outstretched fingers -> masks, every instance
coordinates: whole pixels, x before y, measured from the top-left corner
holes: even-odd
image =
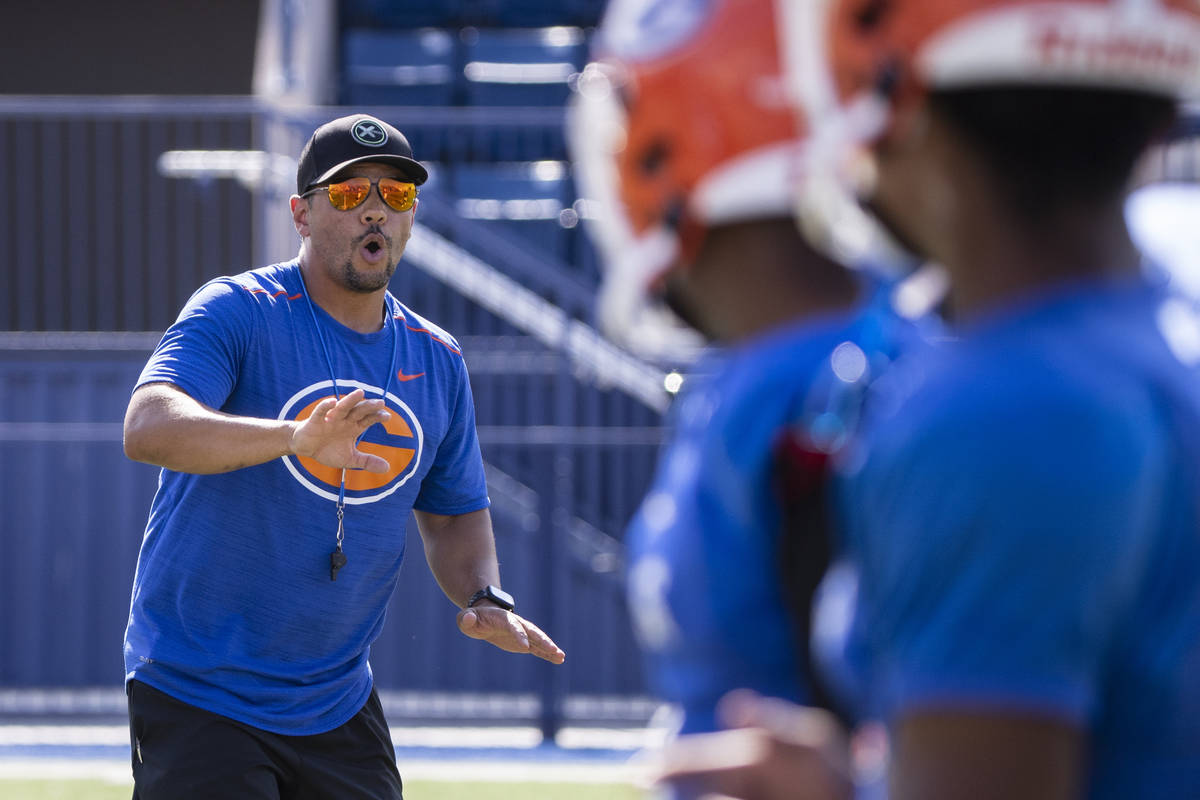
[[[322,400],[315,406],[311,416],[312,419],[328,421],[329,415],[338,401],[336,398],[327,398]]]
[[[353,409],[348,420],[361,430],[365,430],[376,423],[383,423],[390,418],[391,414],[386,408],[382,400],[363,401]]]
[[[550,637],[534,624],[523,618],[518,617],[519,622],[523,625],[531,654],[555,664],[562,664],[565,660],[565,653]]]
[[[321,401],[314,413],[320,412],[324,406],[324,420],[329,423],[347,422],[358,427],[362,430],[377,422],[383,422],[391,416],[386,410],[385,400],[378,398],[366,399],[363,389],[357,389],[335,401],[332,406],[325,407],[330,400]]]
[[[377,473],[386,473],[391,466],[383,457],[358,449],[358,437],[373,424],[386,422],[391,416],[383,399],[366,399],[363,389],[356,389],[339,399],[327,398],[318,403],[310,416],[294,431],[291,445],[294,453],[311,457],[321,463],[332,467],[364,470]]]
[[[565,661],[565,654],[549,637],[536,626],[511,612],[493,607],[475,607],[459,611],[458,626],[466,636],[487,641],[494,646],[511,653],[528,653],[558,665]]]

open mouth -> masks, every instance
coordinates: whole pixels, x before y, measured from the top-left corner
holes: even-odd
[[[361,246],[361,251],[365,259],[369,262],[375,262],[384,256],[386,247],[386,241],[381,235],[373,234],[365,238]]]

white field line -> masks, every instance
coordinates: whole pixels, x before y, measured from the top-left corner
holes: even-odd
[[[394,745],[401,749],[399,764],[402,776],[413,780],[450,781],[601,783],[631,784],[640,782],[644,769],[633,751],[658,745],[662,740],[661,732],[653,728],[565,728],[558,733],[557,744],[566,752],[580,752],[578,760],[565,754],[553,760],[543,760],[527,752],[541,744],[541,733],[534,727],[457,728],[453,727],[392,727]],[[53,755],[53,746],[128,746],[128,728],[123,725],[0,725],[0,779],[90,779],[125,784],[132,783],[128,758],[65,758]],[[480,758],[406,758],[402,749],[408,747],[488,748],[491,752]],[[631,758],[606,761],[586,758],[588,749],[629,750]],[[46,756],[5,756],[3,747],[41,746],[52,749]],[[510,761],[495,753],[496,749],[512,748],[513,757]]]
[[[396,747],[450,747],[454,748],[527,749],[539,746],[542,742],[541,732],[536,727],[524,726],[471,728],[444,726],[423,726],[419,727],[391,727],[391,736]],[[0,746],[119,746],[128,744],[128,728],[124,725],[0,725]],[[630,751],[661,744],[664,735],[656,728],[603,728],[569,727],[559,730],[555,744],[567,750],[609,749]]]
[[[40,758],[8,759],[0,757],[0,780],[97,780],[109,783],[133,785],[130,760]]]
[[[600,784],[604,783],[636,785],[644,780],[644,770],[637,762],[621,762],[606,764],[591,762],[565,762],[541,763],[529,761],[413,760],[401,759],[398,765],[403,779],[436,782],[527,782]],[[133,785],[129,760],[40,758],[14,759],[0,758],[0,780],[96,780],[122,785]]]

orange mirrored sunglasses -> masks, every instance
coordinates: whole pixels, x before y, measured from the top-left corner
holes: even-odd
[[[332,206],[341,211],[351,210],[362,204],[368,197],[372,187],[377,187],[381,197],[388,207],[398,212],[409,211],[414,205],[418,192],[415,184],[391,178],[383,178],[373,181],[365,177],[356,177],[315,187],[299,196],[306,197],[319,191],[325,191]]]

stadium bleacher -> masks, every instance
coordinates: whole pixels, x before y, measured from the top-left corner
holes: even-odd
[[[564,106],[569,93],[569,80],[583,68],[586,57],[585,35],[581,29],[567,26],[497,29],[464,28],[460,34],[463,44],[462,72],[465,83],[465,102],[469,105],[488,106],[527,105]]]
[[[562,129],[562,110],[569,94],[569,83],[587,62],[589,39],[603,8],[602,0],[458,0],[435,4],[406,0],[344,0],[339,4],[340,104],[359,107],[418,106],[429,110],[405,130],[420,158],[437,162],[443,176],[428,188],[449,194],[462,217],[514,232],[550,257],[563,260],[588,279],[596,279],[596,256],[577,225],[579,218]],[[437,118],[436,110],[450,107],[478,109],[492,123],[461,130]]]
[[[428,0],[340,0],[338,7],[340,23],[345,27],[409,28],[427,26],[454,28],[473,26],[504,28],[521,28],[563,25],[595,27],[607,0],[441,0],[435,3]]]
[[[429,26],[438,27],[452,27],[465,23],[471,14],[470,7],[476,5],[470,0],[439,0],[433,3],[426,0],[340,0],[338,7],[339,25],[344,29],[362,27],[386,29],[399,29]]]
[[[572,192],[565,163],[559,161],[457,165],[451,172],[450,191],[457,197],[456,206],[459,216],[505,227],[528,238],[559,259],[566,256],[568,230],[563,224],[562,214],[570,205]]]
[[[603,4],[598,0],[452,0],[435,4],[413,0],[341,0],[338,16],[342,103],[417,105],[536,105],[561,106],[566,98],[569,77],[583,67],[590,33],[598,21]]]
[[[350,105],[450,105],[455,103],[459,72],[458,39],[448,31],[437,28],[423,28],[400,30],[382,30],[370,28],[345,29],[341,37],[341,62],[343,103]]]

